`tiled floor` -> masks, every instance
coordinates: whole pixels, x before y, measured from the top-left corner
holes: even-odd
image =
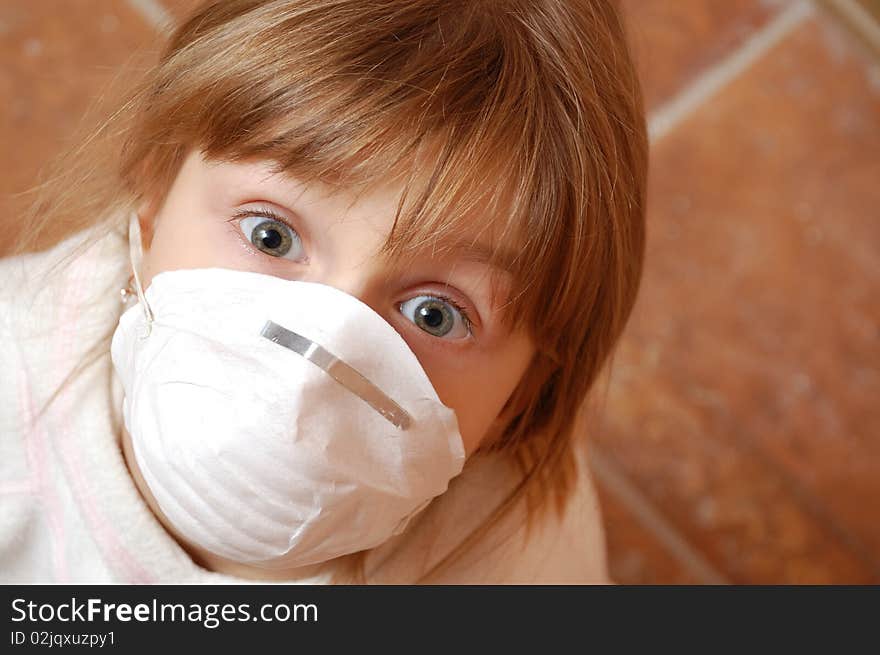
[[[121,63],[129,58],[134,50],[157,42],[155,31],[129,3],[118,0],[71,0],[57,1],[3,0],[0,4],[0,116],[0,142],[3,146],[0,155],[0,226],[0,256],[10,247],[16,224],[14,219],[28,199],[19,195],[35,183],[37,172],[53,154],[68,146],[84,112],[98,97]]]
[[[644,84],[653,137],[649,209],[649,252],[641,297],[616,359],[602,416],[592,433],[593,463],[607,519],[612,575],[623,583],[764,582],[880,582],[880,401],[880,67],[880,52],[869,50],[873,25],[857,37],[838,6],[859,3],[873,12],[875,0],[834,0],[836,11],[794,0],[625,0]],[[69,140],[83,111],[134,49],[158,45],[161,25],[179,20],[193,0],[67,0],[63,3],[5,0],[0,7],[0,91],[7,100],[0,107],[0,212],[0,254],[9,247],[21,198],[9,197],[33,183],[37,169]]]
[[[653,143],[649,212],[649,256],[641,298],[616,361],[603,427],[595,433],[599,478],[620,474],[692,549],[672,549],[686,566],[696,555],[731,582],[880,582],[880,431],[880,225],[880,64],[821,10],[805,12],[780,3],[762,25],[753,19],[757,3],[740,3],[741,16],[725,15],[711,30],[723,35],[746,23],[751,31],[672,94],[707,88],[716,91],[698,103],[686,103],[673,129]],[[656,532],[635,549],[630,521],[646,523],[644,510],[623,514],[617,507],[608,515],[613,571],[622,582],[649,582],[669,566],[664,558],[650,558],[657,544],[670,541]],[[766,44],[761,30],[773,30],[772,19],[786,12],[795,16],[766,51],[754,57],[754,44]],[[644,32],[651,61],[662,59],[667,31],[655,27]],[[753,62],[720,86],[715,83],[746,51]],[[640,570],[633,566],[633,549],[646,555]],[[664,97],[648,80],[648,97]],[[665,3],[668,9],[691,10],[680,3]],[[670,16],[673,26],[695,22]],[[664,580],[677,580],[674,568]]]
[[[630,19],[629,28],[634,54],[638,61],[648,110],[653,110],[676,95],[690,80],[723,60],[773,17],[781,2],[757,0],[726,0],[722,2],[701,0],[622,0]]]

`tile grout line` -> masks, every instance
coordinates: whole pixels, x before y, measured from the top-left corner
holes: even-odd
[[[700,75],[684,89],[670,100],[651,113],[648,119],[649,138],[652,144],[664,137],[706,101],[746,70],[775,45],[791,32],[814,12],[812,4],[806,0],[799,0],[794,4],[782,11],[764,27],[758,30],[737,49],[723,60]]]
[[[869,12],[854,0],[824,0],[824,4],[837,12],[848,23],[850,28],[865,39],[874,47],[880,49],[880,25]]]
[[[705,559],[652,504],[628,477],[610,458],[597,449],[594,445],[589,451],[587,458],[591,469],[599,482],[637,517],[638,522],[656,537],[667,551],[693,575],[704,584],[730,584],[730,580]]]
[[[169,32],[174,24],[173,18],[158,0],[126,0],[127,4],[138,13],[160,34],[165,34]]]

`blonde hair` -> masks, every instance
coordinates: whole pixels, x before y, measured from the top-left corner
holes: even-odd
[[[205,2],[174,31],[157,65],[147,68],[143,81],[114,113],[60,164],[32,208],[30,225],[79,227],[122,214],[143,202],[161,203],[188,151],[199,147],[208,158],[235,160],[257,156],[277,162],[278,169],[302,179],[365,187],[390,177],[404,181],[402,198],[383,253],[402,264],[426,247],[441,249],[476,213],[498,249],[492,261],[512,271],[515,292],[506,303],[504,317],[511,328],[524,326],[540,349],[505,407],[506,427],[485,449],[510,453],[522,468],[523,480],[483,528],[487,529],[520,500],[527,501],[529,522],[548,501],[561,513],[573,483],[573,427],[578,411],[612,351],[634,304],[642,269],[647,146],[640,90],[629,53],[619,6],[608,0],[223,0]]]

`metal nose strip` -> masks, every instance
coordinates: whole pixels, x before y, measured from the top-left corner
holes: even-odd
[[[412,419],[406,411],[354,368],[338,358],[317,343],[268,320],[260,332],[262,336],[279,345],[300,355],[322,369],[348,390],[366,402],[386,419],[401,430],[408,430]]]

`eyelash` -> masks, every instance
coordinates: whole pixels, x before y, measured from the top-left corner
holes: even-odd
[[[255,216],[259,216],[279,222],[286,225],[292,230],[298,234],[294,227],[290,225],[288,221],[275,212],[268,208],[261,208],[257,209],[244,209],[236,211],[232,217],[237,220]],[[469,334],[473,333],[473,323],[468,313],[461,304],[449,297],[443,294],[434,292],[427,292],[424,295],[436,298],[448,303],[458,311],[464,322]]]
[[[257,209],[244,209],[236,211],[233,215],[233,219],[240,219],[259,216],[273,220],[288,226],[292,230],[298,234],[300,233],[292,227],[288,221],[270,209],[266,208],[261,208]]]

